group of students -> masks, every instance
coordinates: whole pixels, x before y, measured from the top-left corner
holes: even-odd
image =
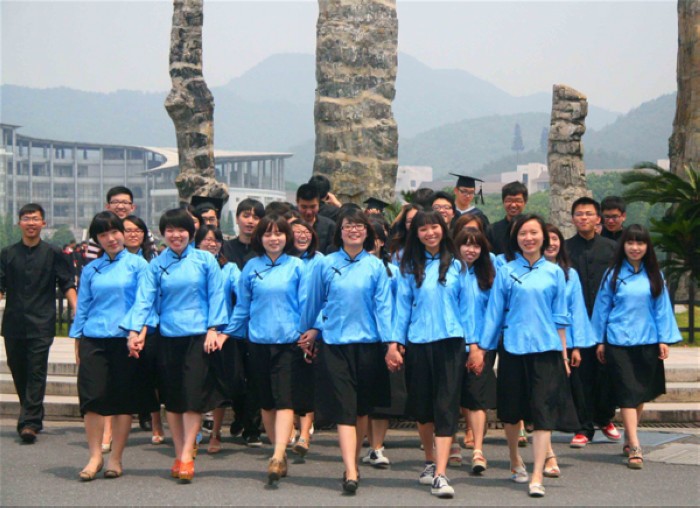
[[[336,424],[343,465],[342,490],[354,494],[360,483],[358,464],[386,465],[382,445],[390,417],[405,416],[416,420],[425,460],[419,481],[440,498],[455,495],[446,473],[462,408],[468,410],[468,422],[475,438],[471,469],[477,474],[487,469],[483,446],[487,410],[496,408],[508,441],[512,480],[528,484],[531,497],[544,496],[543,477],[560,475],[551,443],[552,430],[580,433],[591,395],[569,377],[589,361],[599,363],[611,381],[613,405],[621,408],[629,468],[642,468],[643,456],[635,430],[644,403],[664,392],[663,360],[680,336],[648,231],[634,224],[623,231],[592,302],[591,319],[581,279],[571,264],[561,232],[537,215],[527,214],[504,192],[506,232],[501,221],[490,227],[479,209],[459,210],[450,196],[433,196],[431,205],[407,204],[391,226],[371,202],[365,211],[354,205],[334,206],[335,228],[323,224],[325,249],[319,251],[320,191],[308,183],[298,192],[297,211],[280,205],[264,215],[261,204],[247,199],[237,207],[241,237],[229,243],[199,210],[173,209],[162,214],[158,227],[168,249],[154,258],[144,230],[140,248],[128,248],[128,233],[137,223],[110,210],[96,214],[88,233],[104,253],[83,270],[71,337],[75,337],[79,362],[78,387],[91,457],[79,477],[91,481],[104,466],[101,445],[105,417],[112,416],[113,444],[104,475],[111,479],[122,475],[122,457],[133,414],[152,411],[162,402],[176,453],[170,475],[186,483],[194,478],[194,456],[203,413],[215,409],[212,439],[220,441],[223,407],[248,390],[261,410],[263,428],[274,448],[267,469],[268,480],[275,483],[288,474],[287,448],[296,415],[301,416],[302,434],[294,450],[304,456],[309,448],[312,421]],[[517,448],[523,421],[533,427],[534,464],[530,476]],[[589,197],[574,203],[571,217],[588,219]],[[465,187],[472,198],[474,182],[459,179],[455,195]],[[364,436],[369,437],[371,449],[366,458],[360,458]],[[505,252],[494,255],[491,246],[501,242]],[[449,216],[440,199],[448,200],[453,217]],[[498,356],[498,377],[493,371]]]

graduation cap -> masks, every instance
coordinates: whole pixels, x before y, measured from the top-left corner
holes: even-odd
[[[363,202],[366,206],[366,210],[375,209],[382,213],[389,204],[383,201],[373,197],[371,197]]]
[[[199,213],[209,210],[214,210],[218,219],[220,219],[222,210],[224,205],[224,200],[220,198],[211,197],[205,196],[192,196],[191,201],[191,205],[195,207]]]
[[[481,200],[481,203],[484,204],[482,184],[483,180],[479,178],[462,175],[457,174],[453,173],[449,173],[449,174],[458,178],[456,185],[456,187],[476,188],[476,181],[480,182],[478,196]]]

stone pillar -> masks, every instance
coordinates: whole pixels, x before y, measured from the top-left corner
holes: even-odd
[[[228,199],[227,185],[217,181],[215,177],[213,144],[214,126],[213,122],[214,102],[213,97],[204,79],[202,69],[202,46],[203,0],[174,0],[170,48],[169,71],[172,83],[172,88],[165,102],[165,107],[175,126],[178,148],[180,172],[175,181],[178,191],[180,202],[189,202],[192,195],[207,196]]]
[[[314,112],[316,133],[314,172],[327,175],[332,183],[333,192],[343,201],[353,201],[358,203],[371,196],[393,202],[398,160],[398,133],[391,106],[394,98],[397,67],[398,24],[395,0],[319,0],[319,15],[317,25],[316,73],[317,87]]]
[[[587,188],[581,138],[585,132],[585,120],[588,110],[587,99],[585,95],[565,85],[554,85],[552,110],[548,143],[548,165],[550,188],[550,222],[560,228],[565,238],[571,237],[575,232],[571,219],[571,204],[580,197],[592,195]]]
[[[679,0],[677,5],[678,17],[678,33],[677,82],[678,86],[676,112],[673,124],[673,133],[669,140],[670,168],[672,172],[685,178],[684,166],[692,162],[696,169],[700,168],[700,74],[700,10],[700,0]]]

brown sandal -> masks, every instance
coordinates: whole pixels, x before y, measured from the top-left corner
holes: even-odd
[[[629,455],[627,460],[627,464],[628,468],[633,469],[642,469],[644,460],[641,447],[637,446],[638,447],[630,447]]]
[[[555,454],[552,454],[547,456],[544,463],[543,476],[549,478],[559,478],[562,474],[557,464],[551,467],[547,467],[547,462],[553,459],[556,460],[557,458]]]

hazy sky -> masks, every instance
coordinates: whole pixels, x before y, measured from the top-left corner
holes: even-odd
[[[565,83],[587,94],[591,104],[622,112],[676,88],[677,22],[676,1],[556,1],[542,2],[522,1],[455,1],[447,2],[398,0],[399,50],[415,57],[434,68],[459,68],[470,72],[517,96],[550,90],[553,83]],[[61,86],[102,92],[123,89],[155,91],[171,88],[167,68],[172,4],[168,1],[0,1],[2,83],[39,87]],[[284,52],[314,53],[317,1],[263,1],[205,0],[204,50],[205,76],[210,87],[220,85],[239,75],[269,55]]]

